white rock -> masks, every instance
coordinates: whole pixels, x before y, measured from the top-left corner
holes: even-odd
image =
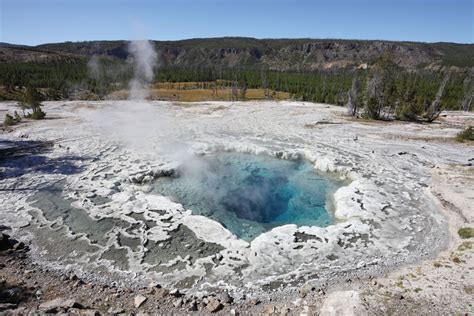
[[[320,311],[320,316],[358,315],[366,315],[367,311],[363,304],[363,303],[358,292],[352,290],[348,291],[337,291],[329,294],[324,301]]]
[[[135,296],[134,300],[134,304],[135,308],[139,308],[147,299],[145,296],[141,295],[136,295],[138,296]]]

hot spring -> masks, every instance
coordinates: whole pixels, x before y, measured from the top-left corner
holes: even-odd
[[[245,240],[251,240],[260,234],[275,227],[287,224],[295,224],[299,226],[317,226],[324,227],[332,224],[334,220],[332,215],[328,208],[328,197],[344,183],[334,177],[317,172],[312,164],[305,160],[286,160],[267,156],[224,152],[195,158],[183,164],[175,177],[161,178],[155,182],[154,192],[169,197],[174,201],[182,204],[186,208],[192,210],[194,214],[206,216],[215,220],[220,223],[237,236]]]

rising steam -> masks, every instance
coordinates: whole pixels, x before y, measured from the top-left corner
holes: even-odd
[[[135,40],[130,42],[129,47],[129,51],[132,57],[131,60],[134,66],[134,77],[129,84],[129,100],[144,100],[150,96],[150,92],[149,85],[152,81],[154,76],[154,68],[158,62],[157,54],[151,42],[147,40]]]

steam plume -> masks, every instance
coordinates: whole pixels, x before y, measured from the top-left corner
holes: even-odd
[[[149,85],[152,81],[154,76],[154,68],[157,63],[157,54],[151,42],[147,40],[136,40],[129,43],[129,51],[132,56],[132,62],[134,66],[134,78],[130,81],[129,86],[130,91],[129,96],[129,100],[144,100],[150,96],[150,92]]]

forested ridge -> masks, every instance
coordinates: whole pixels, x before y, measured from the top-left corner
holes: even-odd
[[[420,114],[430,107],[440,93],[438,108],[472,110],[472,97],[474,57],[474,45],[466,44],[437,43],[433,44],[401,42],[293,39],[260,40],[245,38],[221,38],[217,39],[199,39],[171,42],[155,42],[159,58],[159,66],[155,68],[155,82],[202,82],[201,87],[212,88],[226,86],[241,90],[257,88],[288,92],[293,99],[307,101],[344,105],[351,101],[360,104],[375,102],[385,109],[403,116],[403,107]],[[40,89],[47,99],[66,99],[79,90],[89,91],[97,98],[105,98],[110,91],[126,89],[133,74],[125,41],[100,41],[90,42],[47,44],[34,47],[16,47],[0,44],[0,83],[2,90],[0,96],[4,99],[15,99],[19,92],[30,86]],[[358,90],[354,99],[349,99],[353,89]]]

